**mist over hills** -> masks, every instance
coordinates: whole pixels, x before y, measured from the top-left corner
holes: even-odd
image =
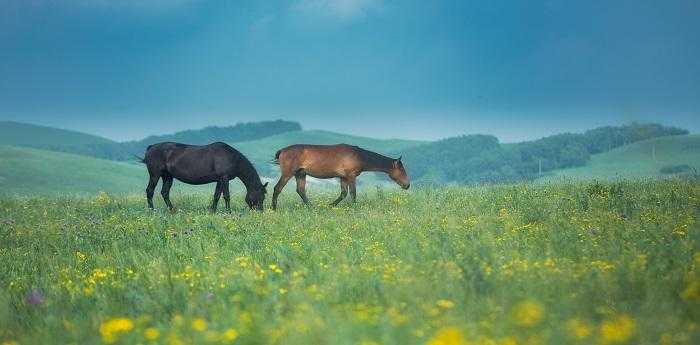
[[[301,131],[301,124],[294,122],[281,120],[243,123],[223,127],[211,126],[200,129],[185,130],[170,134],[154,135],[135,141],[117,142],[106,138],[74,131],[24,123],[4,121],[0,122],[0,144],[35,148],[86,155],[98,158],[126,161],[134,159],[134,155],[142,155],[149,145],[160,142],[171,141],[200,145],[218,141],[233,143],[263,138],[274,135],[291,131]]]
[[[174,141],[196,144],[224,141],[235,147],[249,158],[263,176],[273,177],[278,174],[277,167],[268,163],[276,150],[295,143],[321,144],[345,143],[355,145],[393,157],[403,155],[405,164],[414,185],[454,183],[461,184],[504,183],[539,180],[544,181],[549,177],[573,176],[577,178],[624,176],[667,176],[658,171],[662,167],[668,170],[700,168],[700,150],[697,136],[688,136],[687,130],[654,124],[635,124],[594,128],[583,133],[564,133],[526,142],[503,144],[493,135],[464,135],[431,142],[408,140],[370,138],[317,130],[304,130],[299,123],[279,120],[200,129],[148,137],[138,141],[118,142],[97,136],[73,131],[13,122],[0,122],[0,185],[4,193],[40,193],[46,189],[65,193],[69,191],[93,193],[97,190],[120,192],[140,192],[145,174],[143,167],[137,165],[135,156],[141,156],[149,144],[164,141]],[[646,162],[650,157],[648,142],[659,142],[659,156],[663,155],[663,161]],[[385,177],[368,177],[362,176],[360,182],[376,183]],[[633,170],[643,166],[642,173],[628,173],[625,169]],[[629,151],[621,150],[627,147],[634,147]],[[610,164],[611,160],[620,164]]]

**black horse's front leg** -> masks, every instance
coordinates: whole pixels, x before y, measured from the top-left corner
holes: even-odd
[[[175,210],[170,200],[169,195],[173,182],[173,177],[171,176],[164,176],[163,178],[163,182],[161,192],[162,197],[165,203],[171,212]]]
[[[221,182],[217,182],[217,184],[215,190],[213,201],[210,210],[211,214],[212,213],[216,212],[218,204],[218,202],[222,193],[223,184]]]
[[[158,176],[150,176],[149,178],[149,182],[146,189],[147,204],[150,209],[154,209],[153,202],[153,197],[159,178]]]
[[[229,183],[228,179],[223,181],[221,182],[222,186],[222,191],[225,202],[225,204],[226,208],[229,213],[231,212],[230,203]]]

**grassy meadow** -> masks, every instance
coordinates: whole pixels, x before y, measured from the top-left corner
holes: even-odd
[[[303,207],[291,187],[284,192],[279,211],[247,212],[239,194],[233,197],[234,213],[207,214],[208,194],[190,193],[174,197],[178,212],[169,214],[158,199],[159,211],[147,211],[142,195],[123,196],[101,193],[88,197],[3,197],[0,205],[0,344],[431,344],[697,344],[700,340],[700,183],[678,180],[460,187],[403,191],[393,188],[361,190],[356,204],[343,203],[334,209],[326,206],[336,193],[312,192],[313,207]]]

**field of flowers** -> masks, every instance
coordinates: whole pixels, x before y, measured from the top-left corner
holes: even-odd
[[[174,197],[178,212],[147,211],[143,197],[100,194],[92,198],[0,198],[0,344],[433,344],[699,344],[700,332],[700,183],[684,181],[632,182],[460,187],[401,191],[391,188],[361,191],[356,205],[344,203],[334,209],[323,205],[336,195],[314,193],[315,207],[302,207],[293,191],[284,194],[279,211],[247,212],[238,194],[232,198],[238,208],[232,213],[207,214],[208,195]]]

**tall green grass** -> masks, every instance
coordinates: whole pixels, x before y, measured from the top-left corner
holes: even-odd
[[[117,196],[102,194],[92,197],[0,198],[0,340],[29,344],[73,343],[176,344],[207,343],[280,344],[697,344],[700,340],[697,321],[700,316],[700,186],[696,181],[652,181],[454,188],[401,191],[392,188],[361,191],[357,205],[344,203],[334,209],[325,206],[336,194],[316,194],[314,207],[303,207],[292,192],[284,194],[278,211],[248,212],[237,199],[233,213],[206,214],[207,195],[189,194],[173,199],[180,209],[174,215],[162,210],[146,211],[142,196]]]

